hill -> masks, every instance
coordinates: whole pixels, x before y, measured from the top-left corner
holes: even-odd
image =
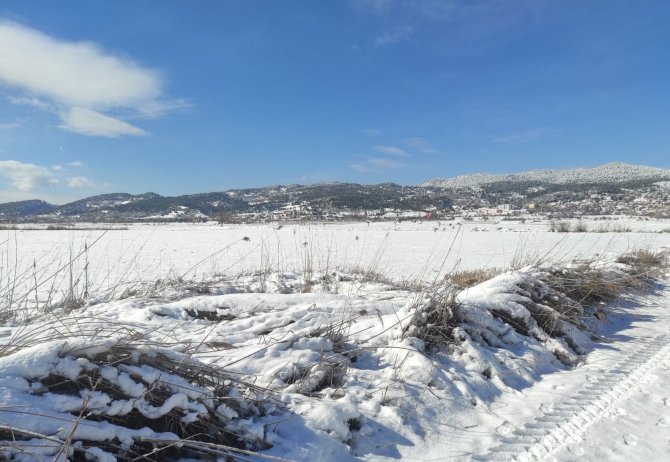
[[[670,170],[646,166],[621,163],[609,163],[598,167],[567,169],[546,169],[510,174],[501,174],[497,175],[484,173],[469,174],[445,179],[439,178],[428,180],[420,186],[456,189],[477,188],[485,185],[502,182],[511,183],[538,183],[558,185],[577,184],[596,184],[664,181],[670,179]]]
[[[599,167],[562,170],[537,170],[507,175],[475,174],[446,179],[434,179],[417,186],[404,186],[392,183],[369,185],[336,182],[307,185],[279,185],[168,197],[151,192],[140,194],[116,193],[93,196],[59,206],[38,200],[0,204],[0,222],[58,221],[115,222],[150,221],[194,221],[212,219],[230,222],[250,222],[284,220],[309,220],[438,218],[474,214],[519,213],[538,210],[550,214],[622,214],[656,216],[667,216],[670,200],[670,170],[637,165],[611,163]]]
[[[27,200],[25,201],[12,202],[0,204],[0,217],[9,218],[33,215],[39,215],[52,213],[58,207],[54,205],[41,200]]]

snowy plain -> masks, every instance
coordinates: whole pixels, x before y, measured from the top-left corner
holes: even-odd
[[[498,268],[505,270],[533,263],[562,266],[577,260],[611,260],[629,250],[670,248],[670,221],[621,218],[614,221],[592,218],[583,220],[591,230],[627,232],[550,233],[548,221],[456,221],[431,222],[231,225],[129,225],[128,229],[108,231],[87,230],[65,231],[29,230],[3,231],[1,281],[6,302],[30,305],[34,296],[17,296],[37,284],[36,300],[66,298],[72,286],[87,297],[82,307],[34,321],[29,328],[13,319],[5,321],[0,334],[8,343],[21,339],[31,345],[18,360],[13,354],[0,360],[4,404],[33,407],[59,423],[40,422],[42,433],[59,434],[68,408],[78,403],[28,401],[24,382],[35,380],[24,364],[41,364],[39,357],[51,358],[53,369],[66,367],[53,358],[59,344],[49,343],[56,331],[67,337],[71,329],[96,333],[101,325],[127,328],[153,342],[173,341],[177,352],[197,344],[197,359],[223,368],[277,393],[284,411],[244,422],[245,428],[274,445],[265,454],[291,460],[668,460],[670,409],[670,291],[660,284],[654,293],[633,294],[609,306],[609,315],[597,325],[601,342],[575,334],[575,347],[549,338],[540,340],[518,335],[502,322],[490,318],[472,319],[470,323],[495,329],[505,341],[498,348],[473,341],[470,331],[458,348],[435,355],[427,354],[426,344],[404,332],[415,308],[429,297],[414,286],[441,280],[446,274],[465,269]],[[524,285],[526,276],[511,272],[460,294],[462,305],[509,304],[508,287]],[[302,380],[308,371],[319,380],[328,374],[337,387]],[[357,351],[355,356],[344,354],[333,333],[345,335],[347,348]],[[577,359],[569,366],[557,359],[556,351]],[[0,422],[16,422],[16,415],[0,412]],[[119,408],[100,399],[100,413]],[[175,282],[150,293],[157,280]],[[199,407],[190,402],[180,405],[197,414]],[[306,275],[314,279],[306,292]]]
[[[558,263],[578,259],[588,259],[609,253],[620,254],[635,248],[657,248],[670,246],[670,220],[623,217],[597,217],[579,220],[589,229],[600,232],[574,233],[552,233],[547,220],[477,220],[283,224],[218,225],[214,224],[129,225],[118,230],[105,231],[80,229],[72,231],[9,230],[0,232],[0,255],[3,261],[1,279],[25,280],[26,287],[31,287],[36,272],[38,280],[50,278],[42,287],[62,293],[67,290],[69,273],[58,270],[73,261],[75,277],[82,274],[84,266],[88,264],[87,278],[92,293],[116,293],[139,282],[178,277],[195,280],[216,275],[234,276],[259,272],[352,271],[380,272],[386,277],[407,281],[433,281],[453,271],[487,268],[502,268],[536,261]]]

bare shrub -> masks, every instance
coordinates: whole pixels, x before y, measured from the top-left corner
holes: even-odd
[[[593,232],[600,233],[627,233],[632,232],[632,228],[630,226],[626,226],[621,224],[606,224],[608,225],[601,226],[591,231]]]
[[[586,224],[582,222],[577,222],[571,229],[572,232],[580,233],[584,233],[589,231],[589,230]]]
[[[558,221],[552,220],[549,225],[549,228],[551,232],[555,232],[564,233],[570,232],[570,223],[565,221]]]
[[[567,221],[558,221],[552,220],[549,225],[549,229],[551,232],[566,233],[573,232],[580,233],[589,232],[588,226],[582,222],[578,222],[573,225]]]

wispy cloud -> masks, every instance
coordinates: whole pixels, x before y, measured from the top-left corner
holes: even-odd
[[[84,166],[83,162],[76,160],[78,161],[73,161],[66,163],[67,167],[74,168],[80,168]],[[57,172],[65,172],[69,169],[64,166],[59,164],[51,165],[51,169]]]
[[[540,128],[494,137],[491,140],[496,143],[524,143],[534,141],[549,136],[554,136],[560,133],[559,129],[551,128]]]
[[[58,114],[62,121],[61,128],[84,135],[112,137],[144,135],[145,131],[120,119],[115,113],[124,113],[126,118],[157,117],[189,103],[183,100],[166,100],[163,96],[163,80],[158,72],[108,52],[91,42],[70,42],[51,37],[33,29],[11,22],[0,22],[0,82],[19,92],[9,97],[11,103],[29,106]]]
[[[390,159],[382,158],[368,158],[366,163],[374,168],[383,169],[394,169],[401,168],[405,166],[405,164]]]
[[[37,98],[33,97],[25,97],[9,96],[8,99],[12,104],[26,106],[42,110],[49,111],[54,111],[55,107],[47,102]]]
[[[381,136],[382,135],[382,131],[378,129],[372,128],[368,128],[364,130],[364,131],[366,135],[373,137]]]
[[[58,185],[59,181],[50,170],[46,167],[21,162],[14,160],[5,160],[0,162],[0,176],[9,180],[10,186],[20,191],[31,191],[39,187],[52,186]]]
[[[429,142],[423,138],[417,137],[413,137],[405,140],[405,144],[410,148],[416,150],[425,154],[437,154],[437,150],[433,148]]]
[[[380,153],[386,154],[399,157],[409,157],[409,154],[402,149],[395,146],[387,145],[379,145],[377,146],[373,146],[371,149]]]
[[[0,122],[0,130],[10,130],[15,129],[21,126],[22,125],[18,122],[15,121],[11,122]]]
[[[518,25],[532,20],[540,14],[547,3],[530,0],[521,0],[510,2],[499,0],[351,0],[353,10],[375,23],[381,32],[373,32],[373,41],[376,46],[388,45],[412,39],[426,28],[442,27],[444,37],[449,37],[444,42],[444,49],[456,53],[471,53],[490,46],[495,46],[514,37],[519,30]]]
[[[95,187],[95,182],[83,176],[73,176],[66,179],[68,187],[73,188],[91,188]]]
[[[357,10],[364,13],[381,13],[387,10],[393,0],[351,0],[351,5]]]
[[[347,164],[349,168],[350,168],[355,171],[361,173],[366,173],[371,171],[370,167],[367,165],[363,163],[357,162],[351,162]]]
[[[375,157],[366,157],[362,160],[349,162],[348,167],[355,171],[360,173],[375,172],[391,169],[396,169],[405,167],[405,164],[391,159]]]
[[[409,40],[413,33],[414,28],[410,26],[398,26],[390,29],[384,30],[382,33],[375,37],[374,41],[375,45],[379,46],[383,46]]]

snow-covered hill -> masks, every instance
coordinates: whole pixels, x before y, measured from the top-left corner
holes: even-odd
[[[496,175],[484,173],[469,174],[446,179],[440,178],[428,180],[420,185],[427,187],[439,187],[456,189],[475,188],[491,183],[502,182],[535,182],[555,184],[588,183],[614,183],[645,180],[656,180],[661,181],[670,179],[670,170],[646,166],[621,163],[609,163],[598,167],[557,170],[559,169],[544,169],[512,174],[502,174]]]

